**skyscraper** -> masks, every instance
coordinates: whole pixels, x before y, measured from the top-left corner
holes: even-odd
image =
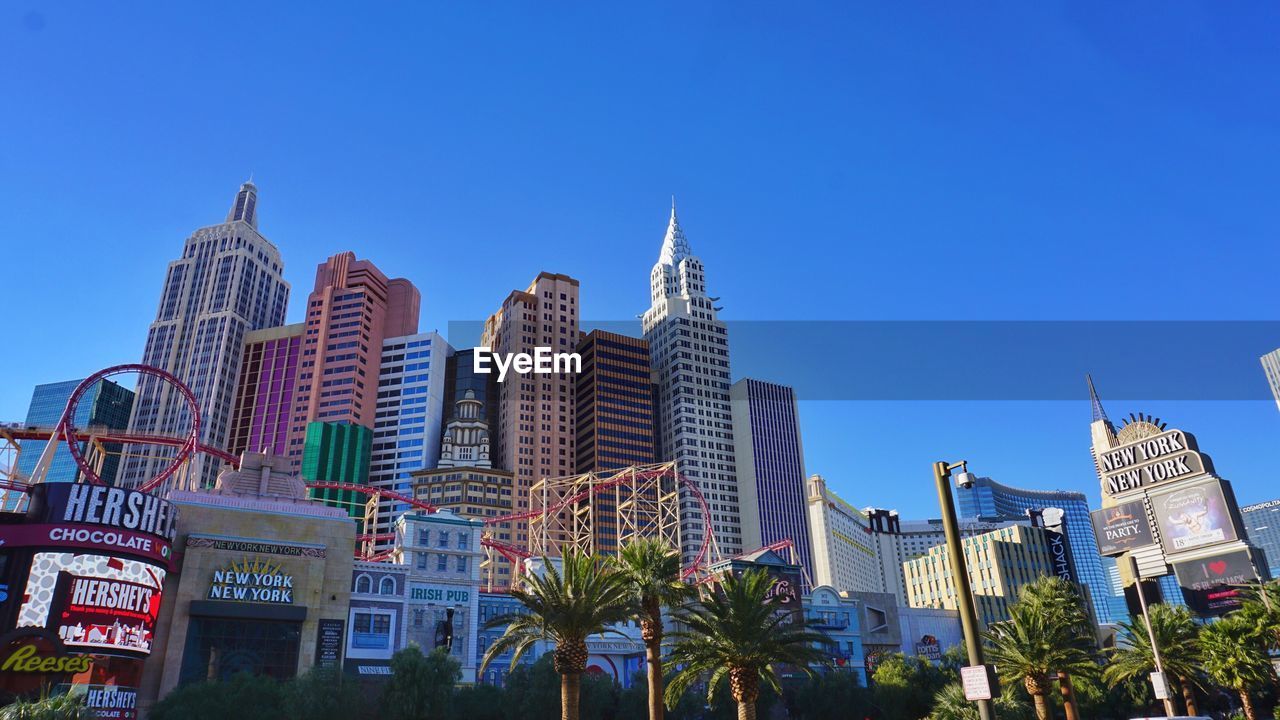
[[[1018,520],[1027,518],[1027,511],[1055,507],[1065,511],[1065,531],[1075,564],[1078,580],[1088,588],[1088,594],[1097,620],[1102,623],[1114,622],[1120,618],[1112,618],[1113,607],[1107,598],[1111,593],[1111,586],[1104,568],[1091,521],[1089,502],[1083,493],[1067,491],[1045,491],[1009,487],[996,482],[990,478],[980,477],[971,485],[957,489],[959,514],[963,518],[975,518],[985,521]]]
[[[333,256],[318,266],[313,291],[309,296],[305,321],[306,327],[290,431],[288,455],[298,468],[310,422],[348,423],[374,429],[376,395],[384,338],[417,334],[420,297],[417,288],[405,278],[389,279],[371,262],[357,259],[353,252],[344,252]]]
[[[133,392],[109,380],[101,380],[86,392],[79,401],[76,415],[72,420],[77,429],[99,428],[120,431],[127,427],[134,398]],[[83,380],[74,380],[39,385],[34,389],[26,417],[26,426],[53,428],[59,422],[71,395]],[[60,445],[56,451],[45,478],[45,482],[74,482],[80,477],[80,471],[65,445]],[[46,441],[24,442],[17,464],[20,478],[29,478],[46,446]],[[114,485],[118,468],[120,447],[116,444],[108,444],[100,475],[104,482]]]
[[[529,489],[536,480],[570,475],[575,467],[574,375],[569,373],[523,374],[511,373],[497,387],[496,431],[493,450],[495,466],[514,473],[515,513],[529,510]],[[486,321],[481,343],[495,353],[509,356],[518,353],[533,354],[538,347],[547,348],[554,353],[567,353],[573,350],[579,339],[579,282],[569,276],[543,272],[523,291],[513,291]],[[511,530],[513,544],[521,548],[528,547],[528,523],[517,523]]]
[[[451,348],[438,333],[430,332],[407,336],[388,338],[383,342],[377,394],[375,422],[369,478],[370,485],[413,496],[411,471],[436,467],[439,457],[442,423],[442,407],[447,359]],[[397,517],[410,509],[407,504],[384,499],[379,502],[378,524],[369,532],[390,533]]]
[[[812,475],[807,481],[807,505],[813,557],[812,580],[817,585],[828,585],[840,591],[863,592],[885,592],[879,560],[867,515],[844,500],[829,488],[821,475]]]
[[[806,499],[804,461],[797,400],[794,388],[745,377],[730,388],[743,543],[748,548],[762,547],[790,538],[796,553],[796,559],[812,579],[814,568]]]
[[[198,229],[186,241],[181,258],[169,264],[156,318],[150,327],[142,362],[173,373],[193,391],[201,414],[201,443],[226,449],[246,332],[283,324],[289,294],[279,250],[258,231],[257,188],[250,181],[242,184],[223,223]],[[188,404],[169,384],[150,376],[141,376],[128,429],[131,434],[180,435],[190,430]],[[173,452],[157,448],[142,454],[130,454],[121,467],[121,485],[138,486],[155,477],[169,462]],[[197,453],[192,459],[192,481],[204,487],[213,486],[220,463]]]
[[[694,254],[679,223],[674,202],[659,257],[650,274],[651,305],[642,318],[645,339],[649,341],[654,383],[657,387],[655,410],[659,430],[657,446],[659,460],[675,460],[683,476],[698,486],[711,508],[710,523],[722,554],[732,556],[744,551],[730,399],[730,364],[726,324],[717,318],[719,309],[708,295],[704,267]],[[704,539],[696,503],[682,487],[681,508],[681,551],[686,562],[692,560]]]
[[[1262,550],[1272,579],[1280,578],[1280,499],[1272,500],[1241,507],[1240,511],[1250,544]]]
[[[1280,407],[1280,349],[1278,349],[1261,357],[1261,362],[1269,385],[1275,399],[1278,407]]]
[[[576,350],[582,358],[582,371],[577,378],[575,395],[576,417],[576,473],[612,469],[654,463],[653,413],[648,342],[641,339],[595,329],[583,337]]]
[[[256,330],[246,334],[243,358],[237,387],[235,409],[227,450],[237,456],[247,451],[286,456],[290,416],[293,410],[298,369],[301,355],[305,323]]]

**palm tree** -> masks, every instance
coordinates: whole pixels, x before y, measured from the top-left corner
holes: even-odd
[[[1212,681],[1235,692],[1239,695],[1247,720],[1257,720],[1257,712],[1250,695],[1252,689],[1271,681],[1272,672],[1265,646],[1256,628],[1247,617],[1230,616],[1204,626],[1200,632],[1200,645],[1204,670]]]
[[[1001,676],[1012,682],[1021,681],[1033,700],[1038,720],[1050,720],[1048,697],[1051,674],[1061,675],[1069,719],[1074,717],[1075,709],[1070,690],[1070,676],[1075,675],[1090,677],[1097,673],[1095,636],[1073,590],[1062,579],[1046,577],[1024,587],[1017,602],[1009,607],[1009,620],[993,623],[985,635],[990,646],[989,659],[995,663]],[[1062,585],[1070,595],[1063,595]]]
[[[1153,604],[1147,612],[1166,675],[1172,679],[1176,689],[1180,689],[1187,715],[1199,715],[1194,690],[1199,684],[1199,627],[1188,607]],[[1125,635],[1123,644],[1109,651],[1109,663],[1103,673],[1104,680],[1113,687],[1136,678],[1144,678],[1156,669],[1146,620],[1138,615],[1130,622],[1120,623]]]
[[[678,551],[658,538],[645,538],[623,547],[616,563],[616,569],[626,580],[630,589],[634,616],[640,622],[641,636],[646,648],[646,668],[648,687],[649,720],[664,720],[664,706],[663,667],[661,657],[661,649],[664,633],[662,614],[663,607],[674,608],[684,603],[693,593],[690,586],[681,581],[680,557]]]
[[[63,694],[55,696],[44,695],[38,699],[28,700],[19,699],[0,710],[0,717],[4,720],[90,720],[99,716],[96,710],[86,707],[84,695]]]
[[[702,601],[686,606],[678,619],[688,628],[671,634],[675,641],[668,662],[680,669],[671,677],[666,694],[667,705],[670,709],[688,688],[708,676],[708,703],[712,700],[717,689],[727,677],[739,720],[755,720],[761,680],[781,694],[774,665],[790,664],[813,676],[812,665],[826,664],[828,658],[818,647],[829,640],[825,634],[805,630],[782,605],[779,597],[769,595],[775,580],[762,570],[748,570],[739,577],[726,575]]]
[[[1235,614],[1239,616],[1247,617],[1252,625],[1256,628],[1266,645],[1270,649],[1280,650],[1280,580],[1267,583],[1257,583],[1249,585],[1242,593],[1245,599],[1242,606]]]
[[[626,579],[598,556],[566,551],[560,561],[563,568],[558,568],[552,560],[544,558],[545,572],[541,575],[530,574],[524,578],[524,586],[510,592],[529,612],[502,616],[489,621],[488,627],[506,626],[505,633],[489,647],[482,661],[481,673],[494,658],[509,650],[513,651],[512,666],[539,641],[549,641],[555,644],[553,659],[555,669],[561,676],[561,720],[578,720],[581,680],[589,655],[585,639],[592,635],[613,632],[610,626],[628,620],[631,610],[629,588]]]
[[[1033,612],[1043,615],[1047,622],[1065,636],[1071,638],[1075,646],[1086,654],[1090,660],[1096,659],[1096,631],[1085,608],[1083,599],[1075,588],[1068,582],[1058,577],[1044,576],[1020,589],[1018,603],[1029,606]],[[1056,675],[1068,720],[1080,720],[1071,677],[1073,669],[1065,666],[1050,668],[1050,673]],[[1097,672],[1096,663],[1088,663],[1075,668],[1075,673],[1093,677]]]
[[[980,715],[975,704],[966,699],[963,688],[959,683],[953,682],[945,686],[933,696],[933,709],[926,720],[979,720]],[[994,702],[997,717],[1001,720],[1024,720],[1030,717],[1031,711],[1023,699],[1018,696],[1013,686],[1005,686]]]

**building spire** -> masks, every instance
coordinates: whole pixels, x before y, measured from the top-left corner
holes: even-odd
[[[258,218],[256,213],[257,189],[252,180],[252,174],[249,180],[242,184],[228,213],[225,222],[244,221],[256,229],[258,225]]]
[[[1096,390],[1090,374],[1086,374],[1086,379],[1089,391],[1092,413],[1092,422],[1102,421],[1110,423]]]
[[[673,194],[671,211],[669,222],[660,253],[659,264],[676,265],[682,260],[692,254],[689,244],[679,224],[676,210],[675,199]]]

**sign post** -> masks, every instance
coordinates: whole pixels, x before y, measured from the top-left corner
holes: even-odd
[[[993,699],[992,686],[990,679],[990,666],[984,665],[966,666],[961,668],[961,680],[966,699],[972,702],[981,701],[989,701]]]
[[[1156,670],[1149,675],[1153,690],[1154,697],[1160,701],[1170,701],[1170,690],[1164,674]]]
[[[1142,586],[1136,559],[1131,554],[1126,557],[1129,564],[1129,569],[1134,581],[1142,612],[1144,622],[1152,649],[1156,672],[1152,674],[1153,685],[1158,674],[1161,684],[1164,684],[1164,678],[1163,667],[1158,645],[1151,625],[1145,595]],[[1175,717],[1175,712],[1172,701],[1168,696],[1167,684],[1163,695],[1161,699],[1165,707],[1166,717]]]

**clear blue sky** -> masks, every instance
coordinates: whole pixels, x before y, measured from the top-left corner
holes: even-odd
[[[585,319],[629,319],[647,307],[647,276],[659,248],[671,193],[678,195],[683,224],[729,320],[1278,319],[1280,127],[1280,6],[1258,3],[1009,3],[977,6],[942,3],[217,3],[35,3],[19,0],[0,7],[0,239],[8,333],[0,362],[0,419],[22,419],[31,387],[139,358],[167,264],[193,229],[222,220],[237,185],[252,172],[261,192],[261,228],[283,251],[297,319],[317,261],[350,248],[423,289],[425,330],[481,317],[542,269],[580,278]],[[1082,384],[1078,402],[807,402],[802,406],[807,461],[853,503],[895,507],[912,516],[936,511],[927,478],[931,460],[968,458],[976,470],[1010,484],[1098,491],[1088,453],[1088,408]],[[1271,497],[1280,418],[1254,358],[1236,359],[1257,377],[1258,401],[1144,403],[1097,378],[1112,414],[1146,410],[1195,433],[1244,502]],[[1164,347],[1116,348],[1129,368],[1159,365]]]

